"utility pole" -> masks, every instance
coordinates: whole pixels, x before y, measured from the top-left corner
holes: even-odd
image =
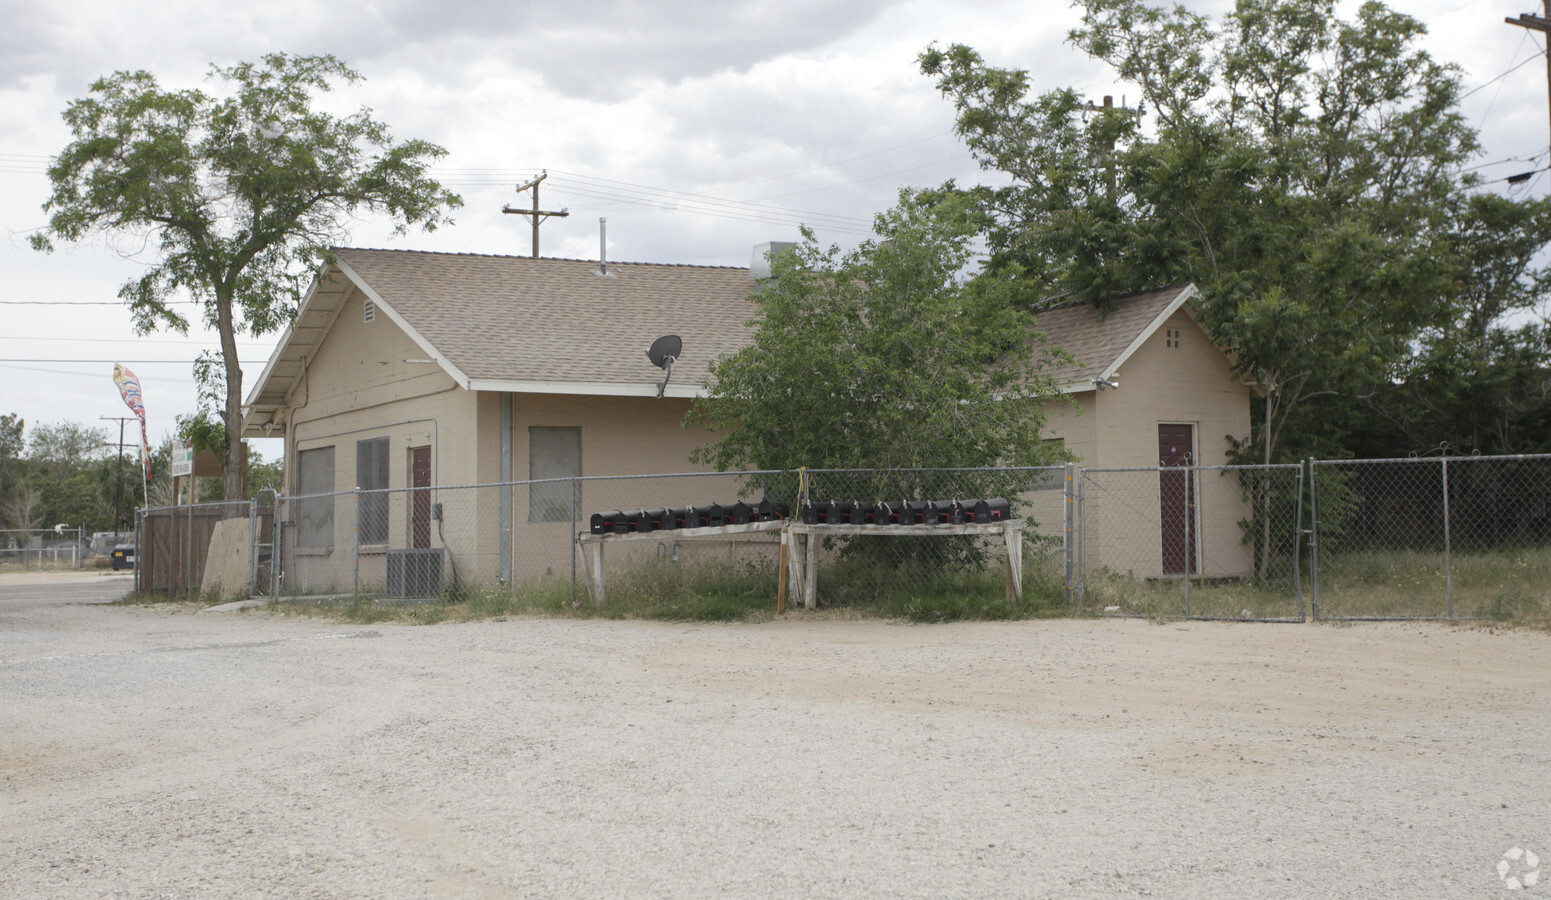
[[[1102,105],[1096,105],[1090,102],[1081,107],[1085,113],[1089,112],[1108,113],[1119,112],[1133,117],[1139,122],[1144,113],[1144,109],[1138,108],[1132,109],[1124,105],[1124,97],[1120,107],[1114,107],[1114,99],[1112,95],[1104,95]],[[1108,198],[1113,199],[1116,186],[1115,173],[1113,161],[1114,145],[1112,140],[1106,143],[1104,164],[1107,171],[1107,182]]]
[[[1535,31],[1541,32],[1548,42],[1547,62],[1548,104],[1551,104],[1551,0],[1545,0],[1545,8],[1546,16],[1539,16],[1527,13],[1521,15],[1517,18],[1505,18],[1505,23]]]
[[[121,517],[122,481],[122,473],[124,438],[124,429],[126,421],[131,421],[134,417],[114,417],[100,416],[100,420],[118,421],[120,425],[120,432],[118,454],[118,470],[115,497],[115,514],[114,518],[115,536],[115,545],[117,542]],[[145,504],[149,505],[147,496]]]
[[[547,178],[547,169],[542,174],[529,183],[515,187],[518,193],[532,189],[532,209],[518,209],[506,204],[501,211],[505,214],[517,214],[531,217],[532,233],[532,247],[531,256],[535,259],[539,257],[539,227],[541,222],[548,217],[565,217],[569,215],[568,208],[557,211],[545,211],[540,209],[539,196],[539,184]]]

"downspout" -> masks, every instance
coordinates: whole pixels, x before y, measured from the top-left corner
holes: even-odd
[[[513,546],[512,542],[513,524],[513,481],[512,412],[512,393],[503,391],[500,402],[500,462],[499,479],[504,483],[501,489],[500,514],[500,576],[506,584],[511,584],[513,576]]]

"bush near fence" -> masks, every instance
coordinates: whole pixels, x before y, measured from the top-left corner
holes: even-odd
[[[1004,603],[1005,545],[970,537],[834,536],[821,542],[818,599],[822,606],[862,608],[907,618],[998,617],[1074,611],[1084,614],[1287,621],[1308,619],[1505,617],[1544,604],[1551,573],[1551,455],[1372,461],[1310,461],[1304,465],[1149,469],[1047,468],[936,470],[819,470],[598,477],[267,498],[261,503],[144,510],[141,516],[145,590],[191,593],[201,585],[206,540],[221,520],[248,519],[249,588],[271,597],[438,598],[456,601],[550,584],[543,596],[585,600],[589,560],[575,541],[595,512],[693,506],[770,498],[798,511],[805,501],[1006,498],[1025,525],[1023,560],[1028,588],[1022,605]],[[780,544],[776,533],[687,538],[668,531],[607,546],[609,615],[690,597],[705,613],[720,597],[775,596]]]

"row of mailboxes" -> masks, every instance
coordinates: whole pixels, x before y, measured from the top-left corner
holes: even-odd
[[[895,525],[995,523],[1004,521],[1010,516],[1010,502],[1003,498],[992,498],[957,501],[908,501],[881,502],[853,501],[809,502],[803,506],[803,524],[840,524]]]
[[[593,514],[590,521],[591,534],[646,532],[690,528],[748,524],[754,522],[783,520],[789,517],[790,509],[787,504],[765,500],[754,503],[741,502],[725,506],[718,504],[700,507],[645,509],[630,511],[619,510]]]

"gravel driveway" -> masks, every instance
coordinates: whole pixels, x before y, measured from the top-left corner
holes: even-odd
[[[1497,866],[1511,847],[1551,858],[1551,636],[1417,624],[1349,627],[1093,621],[913,626],[793,617],[773,624],[730,626],[530,619],[428,627],[343,625],[253,611],[229,614],[88,605],[128,588],[122,577],[24,584],[0,576],[0,897],[453,897],[1252,896],[1256,897],[1499,896],[1507,889]],[[1528,856],[1518,856],[1507,875],[1525,877]]]

